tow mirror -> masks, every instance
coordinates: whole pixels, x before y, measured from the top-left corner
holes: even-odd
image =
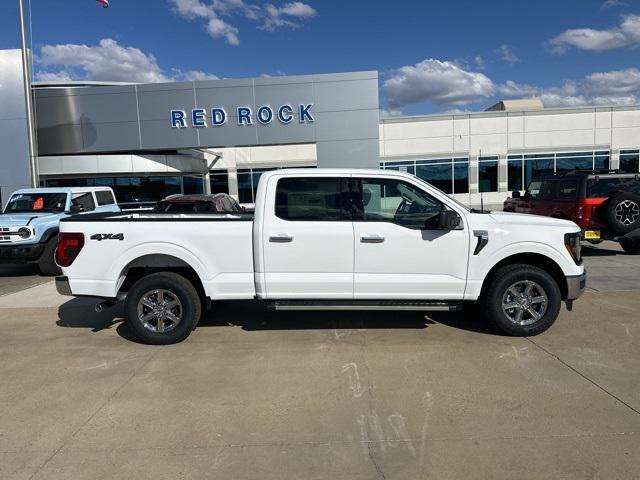
[[[521,197],[520,191],[518,190],[514,190],[512,193],[512,198],[515,199],[520,199]]]
[[[458,227],[461,223],[461,219],[460,215],[456,212],[452,210],[444,210],[440,212],[438,217],[437,230],[452,230]]]

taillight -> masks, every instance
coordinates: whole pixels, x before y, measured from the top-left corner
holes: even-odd
[[[72,264],[84,246],[84,234],[80,233],[74,233],[60,232],[58,238],[58,242],[56,252],[56,261],[60,267],[67,267]]]
[[[581,252],[581,235],[580,231],[575,233],[568,233],[564,235],[564,240],[565,246],[567,250],[572,257],[577,266],[582,263]]]

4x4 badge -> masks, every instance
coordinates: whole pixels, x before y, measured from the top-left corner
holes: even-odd
[[[106,234],[102,234],[98,233],[91,236],[90,239],[99,241],[106,240],[118,240],[123,241],[124,237],[123,233],[113,234],[112,233]]]

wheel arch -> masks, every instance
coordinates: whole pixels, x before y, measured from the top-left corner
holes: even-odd
[[[205,298],[205,292],[203,283],[200,275],[196,269],[185,260],[173,255],[167,254],[147,254],[136,258],[123,267],[120,272],[118,288],[118,294],[122,294],[127,292],[135,282],[142,278],[154,273],[165,272],[170,272],[178,274],[184,277],[192,283],[201,298]]]
[[[491,268],[485,277],[481,289],[480,297],[484,296],[485,289],[490,283],[493,277],[499,269],[507,265],[522,264],[528,265],[539,268],[551,275],[556,282],[561,292],[563,300],[567,298],[568,288],[566,277],[560,265],[553,259],[545,255],[538,253],[527,252],[525,253],[519,253],[508,256],[502,259]]]

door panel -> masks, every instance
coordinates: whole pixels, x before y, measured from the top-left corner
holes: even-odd
[[[354,247],[352,222],[345,217],[342,210],[339,190],[340,178],[310,177],[305,178],[286,177],[272,179],[273,185],[269,185],[270,193],[266,196],[277,201],[266,206],[265,221],[261,240],[264,250],[264,278],[266,294],[270,298],[304,298],[353,299],[353,275]]]
[[[445,231],[425,228],[436,224],[437,217],[444,205],[415,185],[406,184],[413,192],[399,192],[393,184],[404,181],[383,179],[363,179],[361,187],[355,186],[363,192],[363,219],[354,221],[355,251],[354,298],[405,299],[463,299],[466,283],[469,243],[469,235],[467,229]]]

